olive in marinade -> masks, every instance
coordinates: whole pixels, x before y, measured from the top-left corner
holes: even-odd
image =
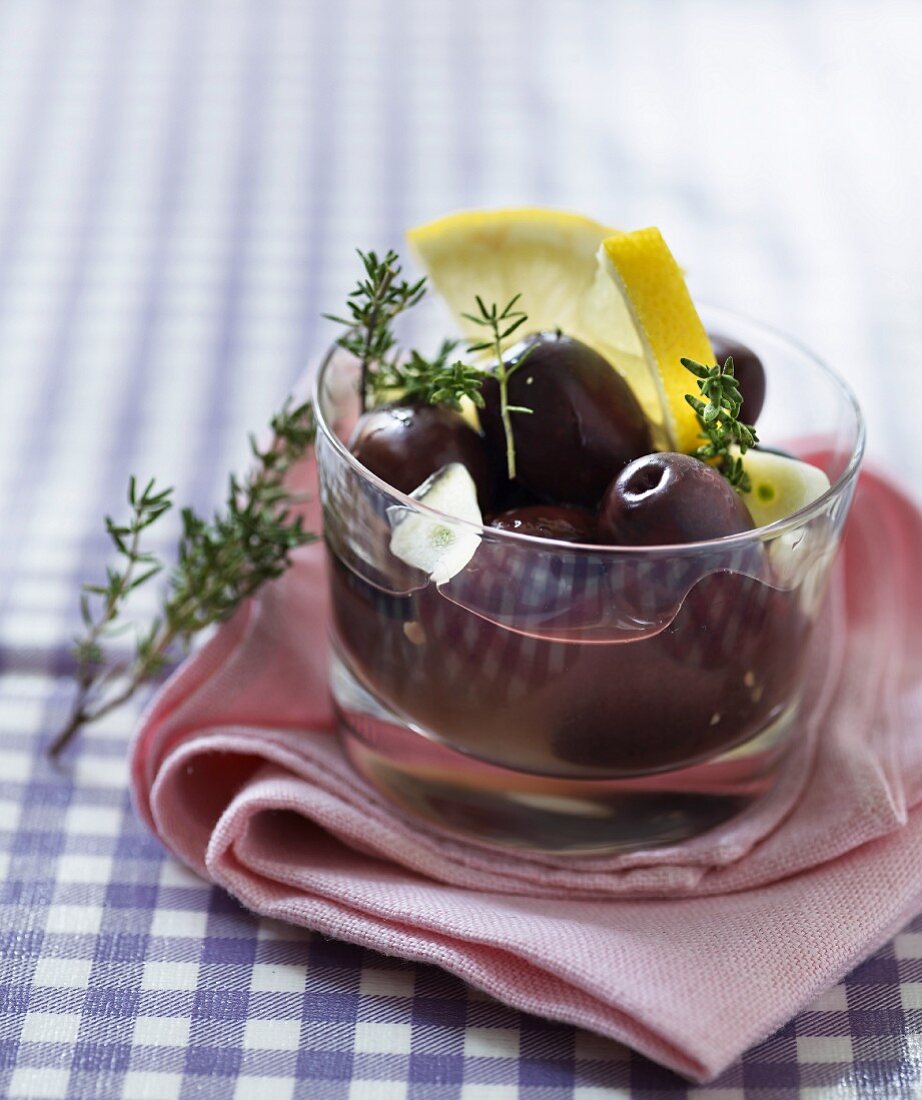
[[[467,423],[459,413],[445,406],[408,404],[382,406],[364,414],[357,423],[349,444],[351,452],[366,468],[400,492],[411,493],[442,467],[458,462],[467,468],[477,487],[479,505],[482,511],[489,511],[494,502],[494,480],[483,437]]]
[[[597,542],[596,517],[589,510],[573,506],[539,504],[513,508],[496,515],[489,520],[489,526],[514,533],[553,540],[584,544]]]
[[[503,360],[507,372],[512,372],[507,384],[508,404],[531,411],[510,413],[515,455],[516,481],[544,501],[595,507],[612,478],[631,460],[652,450],[648,421],[629,387],[608,361],[584,343],[557,332],[544,332],[525,338],[506,353]],[[479,416],[495,465],[505,469],[506,438],[502,420],[499,382],[494,374],[486,377],[482,389],[484,406]]]
[[[613,481],[606,492],[599,510],[598,528],[600,541],[610,544],[639,546],[670,545],[710,540],[751,530],[755,525],[741,497],[721,474],[698,459],[687,455],[665,452],[646,455],[625,467]]]

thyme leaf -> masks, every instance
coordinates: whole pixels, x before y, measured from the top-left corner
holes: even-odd
[[[383,378],[397,361],[396,340],[392,324],[399,314],[419,303],[426,294],[426,277],[412,283],[400,278],[402,270],[397,253],[390,249],[381,260],[375,252],[357,250],[363,266],[364,274],[346,300],[346,317],[324,313],[325,318],[345,327],[345,332],[335,341],[338,345],[355,356],[361,363],[360,396],[362,411],[366,410],[371,390],[383,388]]]
[[[754,428],[740,420],[743,398],[735,375],[733,358],[728,356],[723,365],[707,366],[687,358],[682,358],[681,363],[697,380],[699,396],[688,394],[684,398],[695,411],[701,430],[700,436],[704,441],[694,452],[695,456],[711,464],[740,492],[750,492],[751,482],[741,457],[759,441]],[[733,455],[730,449],[736,445],[740,455]]]

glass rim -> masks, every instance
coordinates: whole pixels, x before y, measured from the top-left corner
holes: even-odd
[[[758,330],[770,338],[782,342],[806,359],[835,385],[850,409],[855,421],[856,439],[846,467],[826,491],[810,503],[787,516],[768,524],[735,534],[694,542],[637,546],[571,542],[514,532],[460,518],[439,510],[396,489],[359,462],[327,423],[321,400],[321,388],[327,372],[333,365],[341,350],[335,342],[326,350],[311,385],[316,426],[338,456],[361,477],[394,499],[395,503],[457,526],[502,543],[552,550],[558,554],[572,550],[586,553],[651,557],[680,555],[733,548],[779,536],[802,526],[817,516],[855,480],[865,451],[866,441],[866,425],[857,397],[847,381],[803,343],[776,328],[742,313],[701,302],[700,307],[705,312],[725,319],[732,333],[733,322],[741,323]]]

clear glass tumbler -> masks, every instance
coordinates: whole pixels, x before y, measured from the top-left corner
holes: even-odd
[[[796,728],[805,660],[854,487],[863,448],[863,423],[855,399],[841,379],[803,348],[755,322],[716,310],[702,311],[708,329],[741,340],[761,356],[769,383],[758,432],[766,444],[813,462],[827,473],[832,487],[808,507],[770,526],[719,540],[661,548],[578,546],[482,527],[437,513],[385,484],[354,460],[345,444],[359,415],[357,363],[341,356],[329,355],[316,380],[317,449],[332,600],[332,688],[345,752],[358,772],[398,805],[452,831],[483,842],[556,853],[600,853],[649,847],[688,839],[736,815],[771,788]],[[427,517],[474,552],[466,566],[442,584],[390,554],[391,528],[412,511]]]

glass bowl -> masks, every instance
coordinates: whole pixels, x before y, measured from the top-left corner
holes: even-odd
[[[685,841],[739,813],[770,790],[798,727],[797,716],[810,646],[862,457],[864,432],[860,410],[847,384],[805,349],[761,324],[713,308],[701,312],[708,330],[742,341],[762,359],[769,383],[758,429],[764,445],[813,462],[827,473],[831,488],[809,506],[779,522],[740,535],[680,546],[632,548],[567,544],[480,526],[436,512],[385,484],[355,460],[345,445],[360,413],[357,362],[343,355],[329,354],[316,378],[317,452],[332,601],[332,687],[345,753],[360,774],[403,809],[477,841],[553,853],[600,854]],[[442,582],[396,558],[389,549],[392,528],[410,515],[424,518],[464,550],[465,566]]]

